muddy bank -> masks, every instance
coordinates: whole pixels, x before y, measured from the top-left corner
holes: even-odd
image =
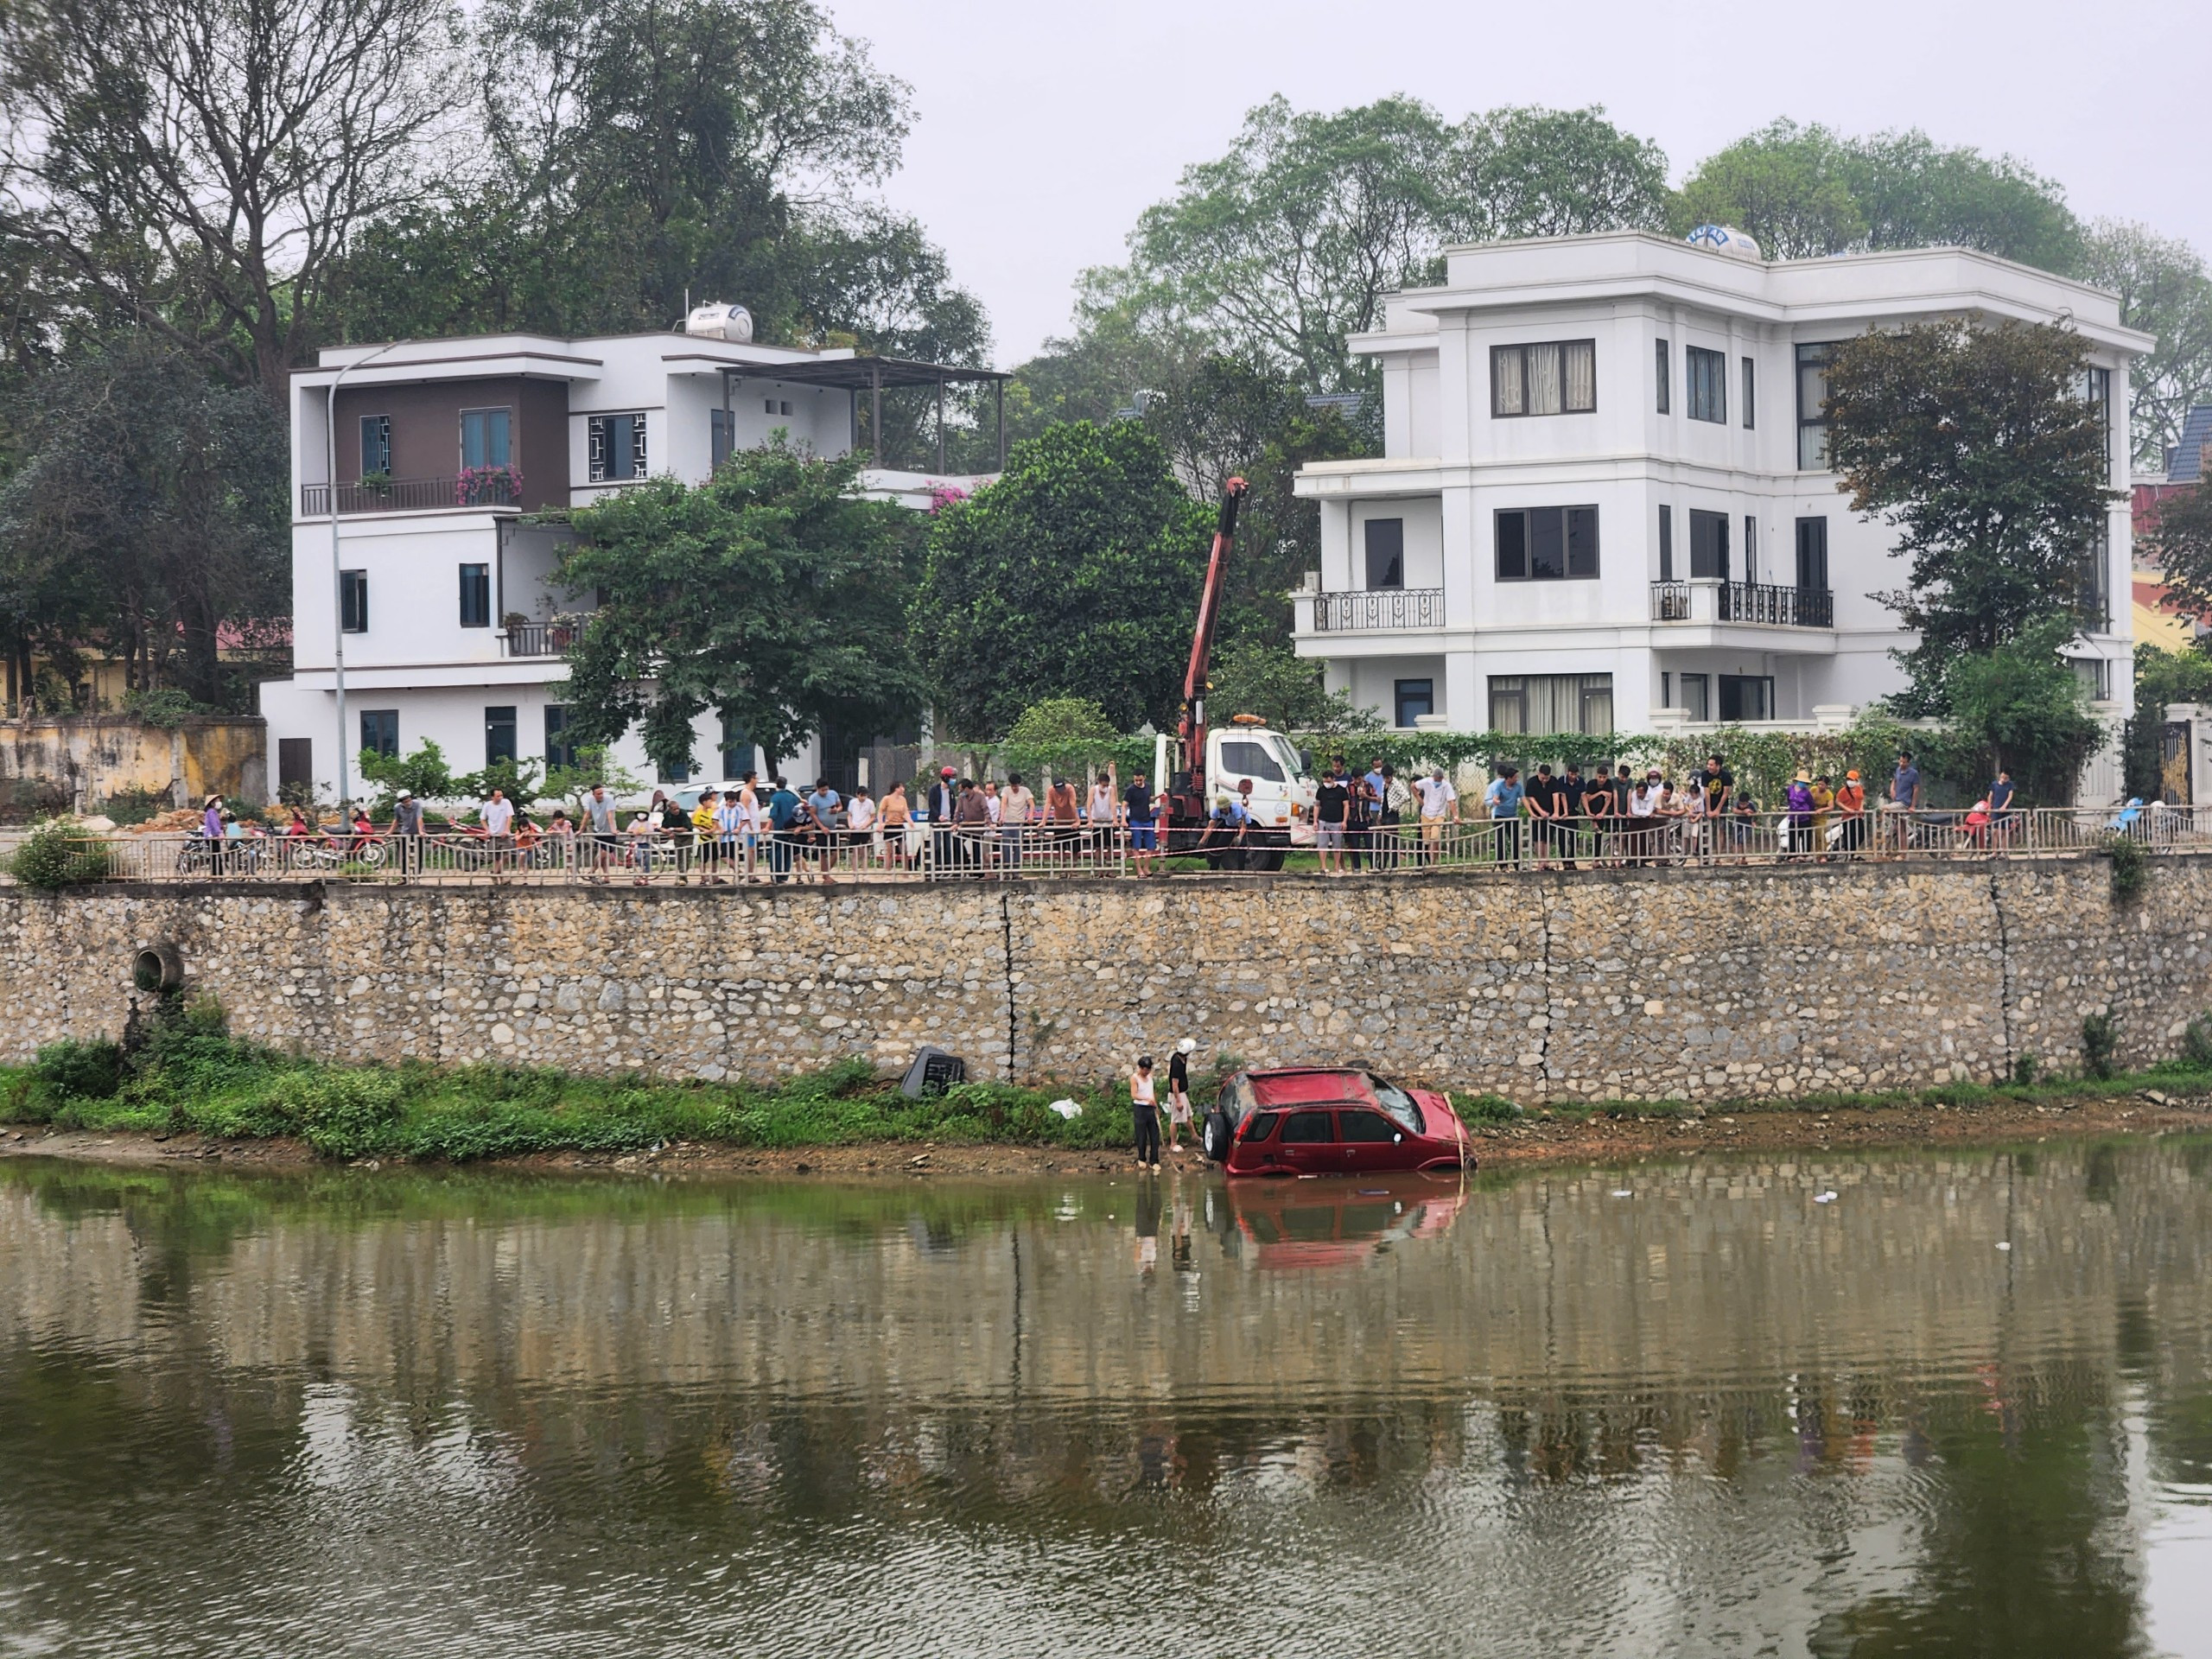
[[[2020,1101],[2000,1098],[1959,1104],[1911,1103],[1800,1110],[1752,1107],[1719,1108],[1703,1116],[1532,1116],[1518,1122],[1477,1128],[1474,1150],[1484,1167],[1686,1155],[1710,1150],[1838,1152],[1879,1147],[1952,1147],[2212,1128],[2212,1089],[2163,1085],[2122,1096]],[[702,1142],[674,1142],[656,1149],[622,1153],[550,1153],[486,1162],[531,1170],[709,1175],[728,1173],[847,1176],[1020,1175],[1055,1173],[1113,1173],[1131,1167],[1127,1154],[1111,1151],[999,1144],[875,1142],[843,1146],[770,1149]],[[0,1129],[0,1156],[50,1156],[127,1164],[208,1163],[278,1169],[305,1167],[323,1161],[302,1141],[19,1127]],[[1194,1148],[1166,1162],[1192,1172],[1205,1168]]]

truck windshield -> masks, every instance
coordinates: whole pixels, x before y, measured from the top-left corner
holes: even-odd
[[[1405,1090],[1381,1077],[1370,1074],[1370,1079],[1378,1104],[1394,1119],[1414,1134],[1426,1133],[1425,1118],[1417,1103]]]
[[[1249,777],[1259,782],[1279,783],[1286,781],[1286,774],[1270,747],[1254,739],[1227,739],[1222,745],[1222,771],[1224,780]]]
[[[1287,738],[1281,735],[1271,734],[1268,741],[1287,775],[1293,779],[1301,776],[1304,770],[1298,753]]]

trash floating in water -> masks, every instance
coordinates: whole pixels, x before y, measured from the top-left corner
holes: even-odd
[[[1633,1196],[1632,1191],[1628,1189],[1619,1189],[1612,1192],[1611,1196],[1617,1198],[1630,1198]]]
[[[1064,1120],[1071,1120],[1082,1115],[1083,1109],[1080,1103],[1070,1098],[1064,1098],[1049,1103],[1048,1109],[1061,1116]]]
[[[1836,1201],[1839,1196],[1835,1191],[1831,1190],[1815,1195],[1813,1201],[1817,1204],[1826,1204]]]
[[[2012,1247],[2009,1241],[1999,1241],[1996,1245],[1996,1249],[2001,1251],[2010,1251]]]

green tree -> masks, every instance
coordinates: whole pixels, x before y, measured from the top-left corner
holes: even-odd
[[[985,315],[916,223],[868,201],[861,193],[894,165],[910,116],[906,88],[874,68],[862,45],[838,35],[811,0],[495,0],[478,14],[474,33],[486,64],[476,106],[487,138],[480,155],[423,199],[385,213],[358,236],[339,277],[329,325],[350,339],[387,339],[521,327],[564,334],[666,327],[683,315],[686,297],[742,299],[761,338],[804,346],[844,345],[893,355],[980,365],[989,347]],[[886,461],[918,463],[931,400],[907,391],[886,399]],[[973,462],[985,442],[963,397],[954,429]]]
[[[1948,665],[1943,684],[1953,736],[1975,744],[1982,776],[1993,777],[1999,766],[2012,769],[2029,803],[2070,804],[2081,771],[2104,740],[2104,730],[2087,709],[2081,680],[2059,652],[2075,632],[2071,620],[2058,616],[2033,625],[1993,650],[1958,654]]]
[[[2184,242],[2160,236],[2141,224],[2101,219],[2089,228],[2082,274],[2087,281],[2119,295],[2122,325],[2156,335],[2156,346],[2130,366],[2131,437],[2133,462],[2144,469],[2164,471],[2166,447],[2177,443],[2189,408],[2212,400],[2212,278],[2201,255]]]
[[[1656,148],[1618,133],[1598,111],[1502,110],[1453,127],[1428,105],[1399,96],[1330,114],[1296,111],[1280,96],[1252,110],[1227,155],[1185,169],[1175,196],[1145,211],[1130,238],[1128,267],[1086,275],[1088,295],[1116,294],[1119,303],[1196,330],[1217,351],[1287,369],[1306,391],[1330,392],[1368,381],[1350,362],[1346,336],[1379,325],[1385,293],[1437,278],[1446,242],[1467,238],[1559,234],[1659,222],[1664,161]]]
[[[1669,216],[1677,232],[1707,222],[1733,224],[1751,232],[1771,257],[1801,259],[1856,250],[1959,245],[2071,275],[2082,260],[2082,233],[2057,186],[2011,156],[1989,157],[1969,147],[1941,147],[1918,130],[1854,138],[1783,119],[1741,139],[1699,162],[1676,194]]]
[[[15,650],[98,647],[123,660],[133,690],[173,686],[204,706],[226,706],[237,699],[219,654],[226,629],[253,637],[270,632],[289,607],[289,461],[284,426],[257,391],[214,385],[200,362],[169,346],[138,339],[93,351],[36,376],[22,388],[11,423],[28,447],[0,493],[0,620]]]
[[[1567,111],[1533,107],[1506,108],[1469,117],[1452,134],[1441,226],[1447,241],[1482,241],[1572,235],[1624,228],[1656,227],[1662,223],[1667,197],[1665,155],[1656,144],[1619,130],[1595,106]]]
[[[693,489],[663,477],[574,512],[577,539],[563,554],[552,579],[556,586],[601,594],[569,657],[570,723],[582,745],[606,746],[641,723],[646,753],[663,769],[692,765],[695,720],[707,711],[747,733],[771,756],[793,754],[825,723],[879,728],[914,711],[919,690],[903,637],[903,608],[911,587],[902,559],[905,510],[856,493],[860,456],[826,461],[779,442],[733,456],[708,483]]]
[[[1323,664],[1316,659],[1298,658],[1290,647],[1255,638],[1230,644],[1217,653],[1211,670],[1210,708],[1217,724],[1236,712],[1258,715],[1277,730],[1330,735],[1350,735],[1384,729],[1381,717],[1354,702],[1347,693],[1325,689]]]
[[[468,779],[453,773],[440,745],[426,738],[414,750],[404,754],[387,754],[375,748],[363,748],[357,758],[357,769],[362,780],[378,790],[374,810],[378,816],[388,814],[400,794],[407,793],[423,802],[452,800],[467,792]]]
[[[2087,359],[2081,338],[2061,327],[1938,321],[1894,332],[1872,331],[1836,346],[1829,372],[1830,457],[1855,512],[1883,518],[1897,532],[1893,553],[1910,561],[1906,586],[1879,596],[1921,639],[1899,658],[1913,677],[1910,709],[1940,714],[1948,708],[1947,674],[1959,652],[1990,652],[2051,616],[2081,613],[2102,595],[2095,569],[2112,502],[2104,411],[2075,390]]]
[[[2139,538],[2139,551],[2162,573],[2168,588],[2184,602],[2186,610],[2200,615],[2212,610],[2212,491],[2200,486],[2177,492],[2158,503],[2156,513]]]
[[[1770,259],[1819,257],[1864,244],[1869,230],[1847,176],[1843,142],[1825,128],[1782,120],[1708,156],[1689,175],[1672,204],[1671,217],[1677,232],[1707,222],[1732,225],[1751,232]]]
[[[1278,640],[1287,634],[1291,619],[1286,594],[1298,584],[1302,571],[1319,567],[1319,504],[1294,495],[1295,474],[1307,462],[1376,453],[1381,446],[1372,432],[1354,428],[1338,406],[1312,407],[1294,378],[1258,365],[1210,354],[1179,388],[1147,400],[1143,423],[1161,439],[1177,474],[1201,502],[1218,501],[1226,479],[1243,475],[1251,486],[1240,513],[1237,542],[1229,569],[1221,627],[1224,641],[1250,633]]]
[[[440,0],[25,0],[0,30],[0,123],[9,137],[0,159],[0,237],[38,250],[61,285],[53,296],[60,318],[100,329],[124,321],[194,357],[232,385],[257,387],[276,410],[286,407],[289,374],[314,337],[325,285],[350,239],[365,224],[416,194],[423,147],[456,104],[454,8]]]
[[[1128,737],[1117,730],[1099,704],[1085,697],[1048,698],[1021,711],[995,747],[1000,762],[1010,771],[1037,778],[1048,770],[1061,775],[1083,775],[1089,770],[1118,763],[1125,778],[1149,763],[1152,744],[1142,739]]]
[[[1005,731],[1021,710],[1052,696],[1091,698],[1117,729],[1167,723],[1175,710],[1211,535],[1212,517],[1182,490],[1157,439],[1140,423],[1122,421],[1101,428],[1070,422],[1014,447],[1004,477],[974,497],[941,510],[931,522],[922,579],[912,608],[912,632],[942,724],[953,734],[979,735]]]

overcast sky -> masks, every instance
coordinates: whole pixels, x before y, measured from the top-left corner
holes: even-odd
[[[2077,213],[2137,218],[2212,250],[2212,179],[2201,119],[2212,60],[2212,4],[2190,0],[2148,9],[2050,0],[1854,0],[1823,5],[1605,0],[1553,6],[1422,0],[1385,5],[1247,0],[825,0],[842,31],[870,41],[877,64],[913,86],[918,121],[887,197],[919,218],[989,311],[999,365],[1012,366],[1068,326],[1074,276],[1085,265],[1116,261],[1141,208],[1169,194],[1184,166],[1222,153],[1248,107],[1280,91],[1300,109],[1336,109],[1403,91],[1454,117],[1507,104],[1604,105],[1616,124],[1662,145],[1676,181],[1700,156],[1780,115],[1856,133],[1916,124],[1942,142],[2014,153],[2063,185]]]

